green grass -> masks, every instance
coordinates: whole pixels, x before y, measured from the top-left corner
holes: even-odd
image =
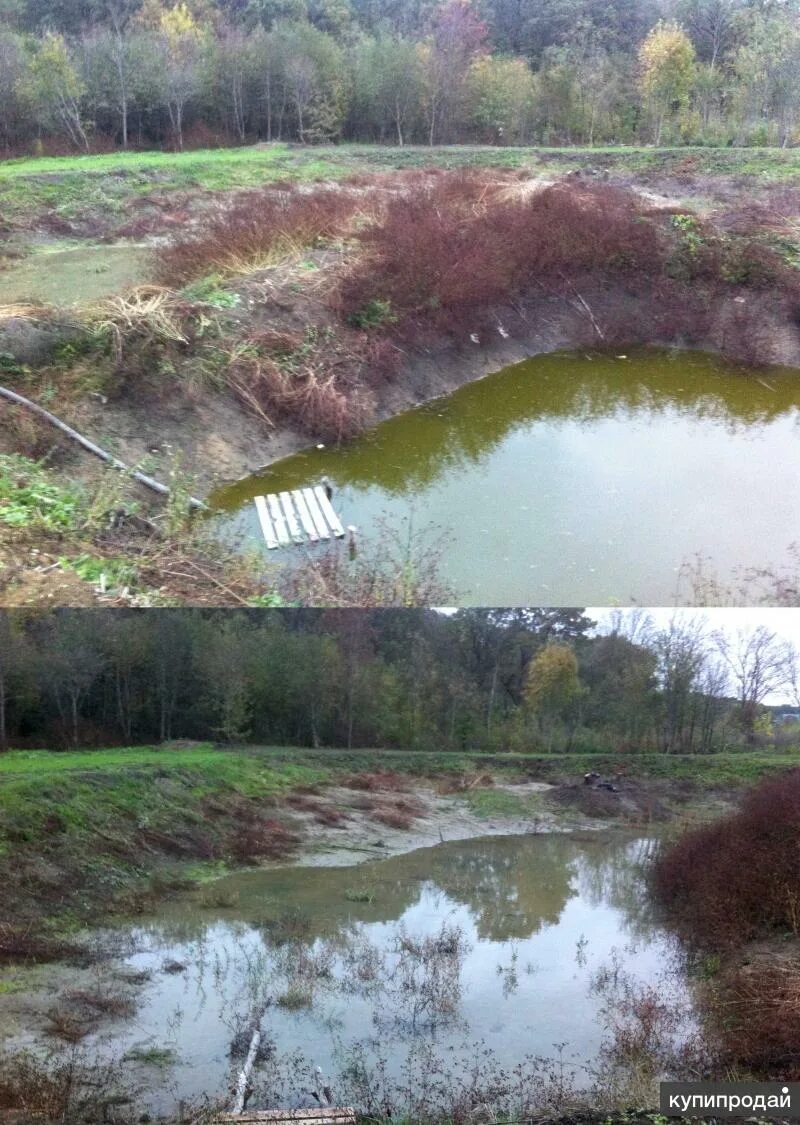
[[[485,819],[499,818],[506,819],[526,819],[541,813],[541,798],[537,793],[521,796],[507,790],[481,787],[468,790],[463,793],[463,799],[471,810],[479,817]]]
[[[623,771],[634,777],[688,780],[711,786],[748,784],[767,774],[800,766],[800,745],[781,751],[730,751],[707,755],[669,755],[658,753],[609,753],[605,751],[566,754],[476,753],[461,753],[389,750],[328,750],[320,751],[278,748],[263,750],[254,746],[244,752],[256,756],[268,752],[272,761],[282,760],[346,772],[366,771],[383,768],[421,777],[464,772],[490,772],[512,779],[527,778],[551,781],[573,779],[593,769],[605,774]]]
[[[284,760],[273,764],[266,753],[259,756],[201,746],[183,750],[151,747],[60,753],[41,751],[12,752],[0,757],[0,876],[10,917],[36,918],[44,914],[73,912],[76,920],[91,915],[99,904],[126,899],[151,877],[197,860],[217,862],[227,857],[231,836],[240,828],[243,809],[268,815],[282,793],[295,787],[324,781],[329,774],[319,767]]]
[[[186,747],[150,746],[59,752],[43,750],[13,751],[0,756],[0,880],[9,917],[22,921],[57,918],[61,927],[91,919],[99,909],[152,909],[174,875],[196,879],[211,870],[218,874],[231,859],[231,840],[247,816],[280,817],[283,794],[300,785],[323,784],[353,772],[390,769],[422,778],[465,772],[489,772],[504,780],[540,779],[571,782],[592,768],[606,775],[623,768],[631,777],[687,780],[702,788],[743,786],[777,770],[800,765],[800,749],[695,756],[582,754],[556,755],[429,753],[405,751],[318,751],[279,747],[216,748],[206,743]],[[538,799],[487,787],[470,790],[463,796],[479,816],[507,818],[536,816]]]
[[[131,1048],[125,1056],[126,1060],[160,1068],[164,1068],[174,1065],[178,1058],[177,1053],[173,1048],[150,1046],[151,1047],[137,1045]]]
[[[26,458],[14,455],[0,455],[0,523],[13,528],[37,528],[49,531],[73,530],[80,524],[84,506],[81,495],[74,489],[63,487],[55,483],[41,465]]]
[[[674,149],[616,146],[592,149],[555,147],[421,146],[398,147],[357,144],[309,147],[280,144],[179,153],[151,152],[122,152],[95,156],[35,157],[0,162],[0,210],[6,218],[25,225],[47,210],[68,220],[89,222],[92,215],[124,215],[132,200],[153,191],[223,191],[253,187],[280,179],[303,180],[339,179],[356,172],[410,169],[431,166],[443,168],[500,166],[510,168],[530,167],[541,173],[560,174],[579,167],[595,166],[632,174],[689,172],[699,175],[740,175],[761,183],[800,177],[800,149],[678,148]]]

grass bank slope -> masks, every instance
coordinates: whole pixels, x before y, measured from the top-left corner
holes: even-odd
[[[673,812],[715,790],[734,790],[765,774],[800,764],[800,754],[721,754],[710,757],[555,755],[546,757],[377,751],[309,751],[270,747],[216,748],[210,745],[177,743],[164,746],[66,752],[16,751],[0,756],[0,880],[4,888],[6,928],[0,928],[0,957],[37,952],[30,936],[46,918],[63,929],[114,908],[127,913],[151,909],[158,897],[182,886],[197,862],[207,869],[289,858],[304,838],[295,816],[298,811],[321,825],[344,819],[324,798],[325,787],[345,782],[357,791],[382,790],[374,819],[403,814],[407,781],[431,781],[448,794],[463,794],[471,810],[490,817],[521,811],[506,793],[491,793],[492,782],[543,780],[553,783],[553,807],[614,820],[614,808],[582,808],[582,775],[591,769],[620,779],[621,787],[640,785],[646,798],[665,801]]]

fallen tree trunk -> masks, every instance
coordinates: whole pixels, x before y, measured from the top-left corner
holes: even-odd
[[[130,475],[137,481],[146,487],[164,496],[170,496],[170,488],[150,476],[130,467],[97,445],[38,404],[7,388],[0,386],[0,396],[31,411],[48,422],[84,448],[115,468]],[[197,509],[206,509],[208,505],[194,497],[189,497],[188,502],[190,507]]]

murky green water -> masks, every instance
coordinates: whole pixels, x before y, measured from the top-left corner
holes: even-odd
[[[446,844],[354,868],[284,868],[232,875],[206,891],[207,903],[167,903],[160,917],[116,936],[132,943],[132,952],[102,969],[104,974],[133,969],[153,974],[141,989],[136,1017],[86,1042],[88,1050],[123,1052],[135,1047],[172,1049],[177,1061],[166,1069],[142,1067],[149,1102],[166,1109],[179,1098],[226,1091],[230,1078],[229,1044],[242,1018],[267,997],[271,999],[262,1027],[281,1059],[297,1052],[332,1076],[339,1074],[358,1042],[370,1060],[386,1057],[389,1074],[399,1074],[412,1053],[428,1047],[449,1066],[465,1067],[479,1040],[499,1064],[510,1067],[527,1055],[553,1056],[562,1044],[563,1058],[585,1078],[583,1067],[595,1059],[604,1035],[603,1006],[609,995],[597,983],[621,976],[640,982],[661,983],[675,948],[647,906],[642,873],[655,844],[649,839],[594,834],[499,837]],[[451,989],[440,1008],[419,1006],[416,996],[425,996],[426,969],[411,964],[414,987],[408,989],[400,948],[457,933],[462,954],[441,966],[438,980]],[[276,1063],[259,1068],[253,1105],[290,1101],[292,1077],[281,1096],[272,1086]],[[671,992],[689,996],[681,974],[668,977]],[[285,1008],[286,996],[303,996],[303,1007]],[[165,972],[169,960],[185,965],[184,972]],[[60,983],[50,981],[51,999]]]
[[[57,245],[35,251],[22,260],[8,262],[0,271],[0,304],[40,302],[57,306],[68,306],[109,296],[150,280],[152,276],[152,252],[148,248],[126,245],[71,246],[63,248]]]
[[[393,528],[434,526],[449,536],[442,562],[443,577],[457,588],[465,604],[601,604],[620,603],[672,604],[681,566],[702,554],[721,579],[730,579],[737,568],[781,563],[800,524],[800,372],[740,373],[703,354],[647,351],[623,358],[567,354],[537,358],[465,387],[449,397],[388,421],[342,449],[313,450],[277,463],[269,471],[217,493],[212,502],[227,513],[225,533],[262,543],[252,496],[316,482],[326,474],[334,484],[334,503],[345,524],[354,524],[367,536],[374,535],[382,516]]]

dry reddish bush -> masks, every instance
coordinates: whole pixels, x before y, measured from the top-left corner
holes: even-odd
[[[408,812],[392,807],[379,807],[372,812],[371,819],[391,828],[401,830],[407,830],[411,828],[414,817]]]
[[[341,782],[342,786],[351,789],[374,792],[384,790],[398,791],[403,792],[409,789],[410,783],[407,777],[394,771],[387,770],[354,774],[347,777]]]
[[[300,811],[309,813],[317,823],[328,826],[336,827],[342,824],[347,818],[345,813],[322,801],[313,797],[299,793],[289,794],[285,802],[291,807]]]
[[[645,217],[635,194],[606,184],[590,186],[559,184],[528,197],[499,199],[485,175],[474,173],[450,174],[387,203],[384,219],[359,234],[365,255],[339,288],[340,311],[347,317],[358,316],[374,299],[388,301],[406,335],[414,323],[423,320],[449,330],[468,324],[474,329],[481,311],[506,300],[534,283],[562,284],[566,278],[591,269],[617,275],[657,269],[664,256],[664,242],[657,223]]]
[[[746,796],[739,811],[718,822],[690,832],[666,849],[655,865],[653,878],[655,892],[685,936],[697,945],[714,949],[737,946],[760,935],[781,930],[800,934],[800,770],[794,770],[763,782]]]
[[[230,852],[234,859],[243,863],[251,863],[263,858],[277,860],[285,858],[292,854],[300,842],[300,837],[279,820],[270,819],[266,820],[254,820],[241,826],[235,833],[230,844]]]
[[[316,436],[339,441],[353,435],[363,428],[371,416],[371,402],[365,391],[353,382],[352,373],[341,374],[308,361],[298,367],[281,365],[278,361],[255,351],[246,350],[234,356],[227,370],[228,385],[241,403],[270,427],[286,421]]]
[[[305,192],[295,188],[291,191],[279,190],[272,186],[261,190],[240,193],[224,211],[205,220],[201,226],[187,237],[164,247],[160,253],[159,276],[166,285],[179,286],[213,272],[237,272],[252,267],[281,247],[306,246],[341,233],[358,208],[358,198],[352,193],[322,189]]]
[[[12,961],[37,961],[64,960],[75,953],[75,947],[62,939],[51,938],[41,932],[41,927],[32,925],[25,927],[2,922],[0,926],[0,963],[5,960]]]

